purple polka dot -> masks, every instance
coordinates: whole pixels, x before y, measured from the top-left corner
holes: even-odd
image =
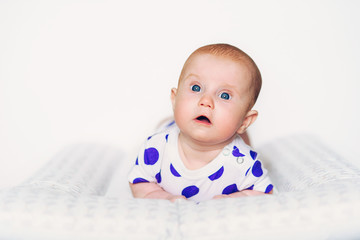
[[[233,148],[232,155],[235,157],[244,157],[245,155],[241,153],[239,149],[235,146]]]
[[[256,160],[257,154],[257,152],[250,150],[250,154],[253,160]]]
[[[224,170],[224,167],[221,167],[218,171],[208,177],[211,181],[213,181],[220,178],[223,174]]]
[[[176,177],[181,177],[181,176],[176,170],[171,163],[170,168],[170,170],[172,174]]]
[[[256,161],[253,166],[252,169],[252,173],[255,177],[259,177],[263,175],[263,171],[261,167],[261,163],[260,161]]]
[[[189,198],[193,196],[194,196],[199,193],[199,188],[193,185],[191,186],[189,186],[183,189],[182,194],[184,196],[187,198]]]
[[[149,182],[148,180],[141,178],[137,178],[133,180],[133,182],[134,184],[138,183]]]
[[[149,140],[153,137],[151,136],[150,136],[146,139]]]
[[[245,174],[246,177],[250,169],[249,167]]]
[[[136,158],[136,160],[135,165],[139,165],[138,158]]]
[[[155,177],[157,181],[157,183],[161,183],[162,179],[161,176],[161,172],[160,172],[156,174]]]
[[[169,127],[173,125],[174,123],[175,125],[175,121],[173,121],[169,123],[166,127]]]
[[[168,134],[165,136],[166,142],[168,142],[168,138],[169,134]]]
[[[251,187],[244,189],[247,190],[253,190],[254,186],[253,184],[252,186],[249,186]]]
[[[145,150],[144,155],[144,163],[147,165],[153,165],[158,161],[159,157],[159,153],[156,148],[149,148]]]
[[[222,192],[222,194],[226,194],[226,195],[237,192],[239,191],[236,185],[237,184],[234,184],[230,185],[225,188],[224,189]]]
[[[273,188],[273,185],[271,184],[269,184],[266,189],[265,192],[265,193],[269,193]]]

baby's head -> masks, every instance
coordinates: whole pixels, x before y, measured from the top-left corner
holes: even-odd
[[[222,58],[234,61],[246,67],[249,72],[250,77],[251,81],[250,88],[249,90],[253,93],[252,94],[251,102],[249,108],[250,110],[256,102],[261,89],[262,83],[262,79],[261,74],[256,64],[251,57],[237,47],[227,44],[210,44],[212,45],[207,45],[199,48],[192,53],[188,58],[184,64],[179,78],[178,85],[184,79],[186,71],[191,62],[194,57],[203,54],[208,54],[216,56]]]
[[[226,44],[214,44],[202,47],[193,52],[186,61],[181,72],[177,88],[172,89],[171,96],[175,120],[183,135],[199,142],[214,144],[225,144],[232,140],[235,135],[244,133],[247,128],[254,122],[257,117],[257,111],[252,110],[260,91],[262,82],[260,72],[253,60],[245,53],[236,47]]]

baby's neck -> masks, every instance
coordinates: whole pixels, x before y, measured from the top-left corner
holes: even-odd
[[[198,142],[192,141],[180,133],[178,139],[178,148],[181,159],[187,169],[191,170],[195,170],[205,166],[218,156],[217,155],[222,151],[222,149],[231,141],[223,143],[214,145],[203,144]]]

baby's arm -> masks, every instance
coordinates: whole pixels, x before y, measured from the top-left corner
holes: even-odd
[[[232,198],[248,196],[255,196],[267,194],[272,194],[273,192],[273,190],[272,190],[268,193],[266,193],[254,190],[245,190],[241,191],[226,195],[226,194],[214,196],[214,199],[228,198]]]
[[[186,199],[184,196],[180,195],[173,195],[167,192],[156,183],[146,182],[148,183],[138,183],[134,184],[130,183],[129,182],[132,193],[135,198],[139,198],[158,199],[165,199],[169,200],[173,202],[177,199]]]

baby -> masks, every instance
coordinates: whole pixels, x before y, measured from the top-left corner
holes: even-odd
[[[171,98],[175,121],[162,131],[158,132],[147,139],[140,150],[138,157],[128,177],[133,195],[138,198],[147,198],[166,199],[173,201],[180,198],[192,200],[198,202],[215,198],[234,197],[272,193],[273,186],[255,151],[244,142],[240,135],[245,133],[246,129],[257,119],[258,112],[252,108],[256,101],[261,88],[262,82],[260,72],[253,60],[245,53],[236,47],[226,44],[214,44],[199,48],[189,56],[183,67],[178,83],[178,87],[171,90]]]

